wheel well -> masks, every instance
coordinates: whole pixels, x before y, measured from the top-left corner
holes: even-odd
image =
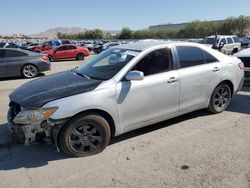
[[[81,52],[80,52],[76,55],[79,56],[77,55],[81,55],[85,56],[85,54]]]
[[[79,113],[73,116],[68,120],[67,121],[64,125],[73,118],[77,116],[82,116],[88,114],[97,114],[101,116],[108,122],[110,129],[111,133],[111,137],[114,137],[115,135],[116,130],[115,128],[115,124],[113,119],[111,115],[105,111],[97,109],[93,109],[91,110],[87,110]]]
[[[31,65],[37,68],[39,74],[39,68],[35,65],[31,63],[26,63],[28,64],[23,65],[21,69],[21,75],[24,73],[22,73],[24,66],[29,65]]]
[[[223,81],[219,84],[217,85],[223,84],[227,84],[229,86],[231,93],[232,96],[234,93],[234,88],[233,83],[229,80],[225,80]]]
[[[234,48],[232,52],[235,53],[239,52],[238,51],[238,48]]]

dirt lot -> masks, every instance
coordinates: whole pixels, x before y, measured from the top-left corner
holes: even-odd
[[[94,156],[82,158],[65,158],[63,154],[56,152],[55,148],[49,146],[39,145],[26,147],[19,145],[12,145],[0,148],[0,187],[75,187],[186,187],[199,187],[238,188],[242,187],[246,188],[250,188],[250,88],[244,86],[243,90],[234,97],[228,110],[223,113],[217,115],[213,115],[203,110],[195,112],[167,121],[128,133],[113,139],[104,152]],[[6,79],[0,81],[0,124],[5,125],[8,102],[8,95],[11,91],[27,81],[23,79]],[[65,62],[54,62],[52,65],[52,71],[47,72],[46,74],[62,71],[79,65],[80,61],[67,61]]]

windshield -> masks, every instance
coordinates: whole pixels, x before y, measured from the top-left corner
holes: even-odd
[[[107,80],[111,78],[117,74],[127,63],[140,53],[140,51],[125,49],[120,49],[112,48],[107,50],[106,50],[99,55],[87,62],[81,65],[80,67],[76,68],[76,72],[79,74],[85,75],[87,77],[91,79],[103,80]]]
[[[205,38],[200,42],[203,44],[214,44],[215,38]]]

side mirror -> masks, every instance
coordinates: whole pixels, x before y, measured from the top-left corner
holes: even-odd
[[[138,71],[134,70],[136,71],[131,71],[127,74],[125,78],[127,81],[138,80],[143,80],[144,78],[144,73],[140,71]]]

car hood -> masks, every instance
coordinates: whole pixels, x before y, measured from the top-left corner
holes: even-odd
[[[82,77],[71,71],[67,71],[55,74],[31,81],[21,86],[11,93],[9,97],[11,102],[18,103],[21,107],[28,108],[39,108],[51,101],[62,98],[82,93],[93,90],[102,83],[102,81],[89,79]]]

